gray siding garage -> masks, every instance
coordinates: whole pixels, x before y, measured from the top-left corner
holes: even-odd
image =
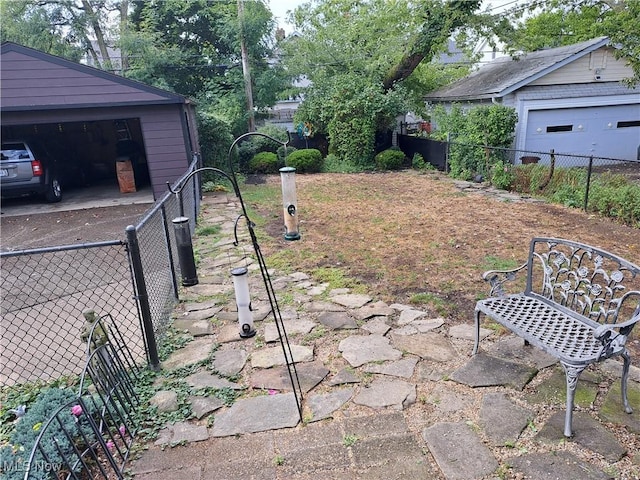
[[[632,159],[636,157],[640,143],[640,104],[614,105],[595,107],[561,108],[529,110],[528,115],[525,144],[525,150],[545,152],[561,147],[563,152],[572,154],[625,159]]]
[[[628,160],[637,160],[640,146],[640,87],[628,87],[622,80],[633,76],[633,72],[624,59],[617,57],[615,49],[606,36],[576,44],[528,53],[515,60],[508,57],[499,58],[483,66],[466,77],[425,97],[428,106],[442,105],[449,109],[455,103],[467,108],[495,103],[514,108],[518,115],[513,148],[523,152],[548,152],[553,149],[556,153]],[[588,159],[575,159],[576,165],[585,165]]]
[[[38,139],[61,161],[72,161],[81,164],[86,175],[81,182],[90,188],[93,183],[116,182],[116,158],[123,154],[125,144],[128,151],[134,149],[140,153],[135,183],[151,185],[156,200],[167,192],[166,182],[173,182],[183,174],[198,151],[198,139],[193,106],[187,98],[112,74],[12,43],[2,43],[2,81],[0,87],[3,139]]]

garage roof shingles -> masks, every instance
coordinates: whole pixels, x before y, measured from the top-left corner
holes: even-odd
[[[431,93],[424,98],[428,101],[459,101],[479,99],[487,99],[493,97],[501,97],[583,55],[587,54],[608,43],[608,37],[600,37],[595,39],[572,45],[528,53],[517,59],[509,57],[501,57],[485,65],[468,76],[446,87]]]
[[[185,97],[162,90],[101,70],[74,62],[9,42],[4,42],[2,46],[2,81],[0,85],[0,96],[2,103],[2,110],[9,111],[55,108],[78,108],[87,107],[185,103]]]

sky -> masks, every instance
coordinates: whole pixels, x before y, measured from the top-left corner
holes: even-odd
[[[285,22],[286,14],[288,10],[293,10],[307,0],[268,0],[268,4],[271,11],[274,17],[277,17],[277,20],[280,27],[284,28],[286,34],[290,34],[293,30],[293,27]]]
[[[286,14],[288,10],[293,10],[298,6],[309,0],[268,0],[268,4],[273,16],[277,17],[278,25],[284,29],[287,35],[293,31],[293,27],[285,22]],[[491,7],[493,11],[500,11],[505,8],[513,7],[515,5],[513,4],[524,3],[523,0],[484,0],[481,8]]]

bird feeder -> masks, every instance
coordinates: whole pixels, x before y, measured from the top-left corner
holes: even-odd
[[[240,327],[240,337],[245,338],[253,337],[257,332],[254,328],[249,289],[248,282],[248,269],[245,267],[239,267],[231,270],[234,286],[238,315],[238,319]]]
[[[280,169],[282,188],[285,232],[284,236],[285,240],[296,240],[300,239],[300,236],[298,228],[298,222],[295,180],[295,168],[291,167],[285,167]]]
[[[182,282],[182,286],[192,286],[198,284],[198,280],[192,243],[189,225],[189,218],[183,216],[172,219],[172,222],[174,227],[175,237]]]

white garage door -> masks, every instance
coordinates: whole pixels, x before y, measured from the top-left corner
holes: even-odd
[[[631,160],[637,160],[640,146],[640,104],[557,109],[553,110],[529,110],[524,151],[548,152],[552,149],[559,153]]]

